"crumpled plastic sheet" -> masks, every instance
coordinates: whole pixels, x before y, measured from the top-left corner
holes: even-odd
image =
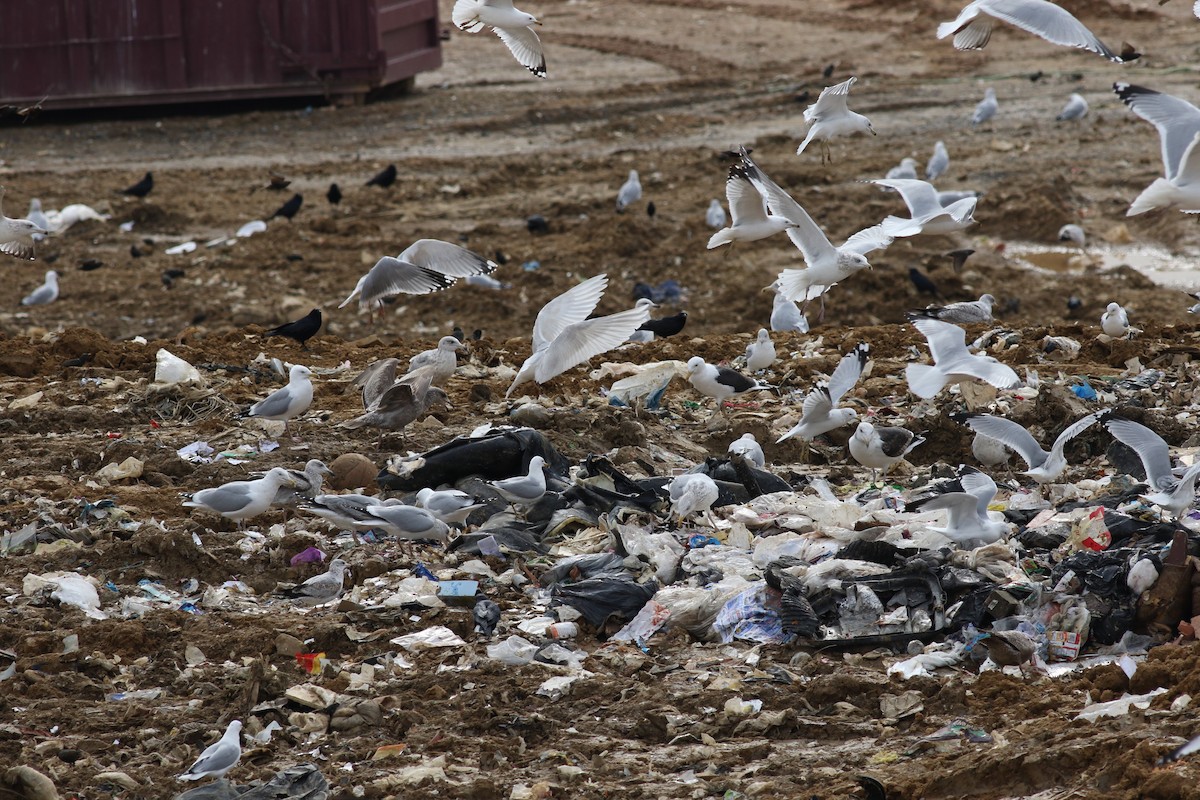
[[[734,596],[724,604],[713,623],[713,631],[718,641],[728,643],[736,639],[774,644],[783,643],[788,637],[783,630],[780,614],[780,593],[768,587],[765,581],[756,584]]]
[[[718,614],[728,601],[752,584],[738,575],[730,575],[719,582],[706,587],[676,586],[664,587],[655,595],[654,600],[668,609],[670,613],[668,625],[682,627],[694,638],[701,641],[714,641],[713,624]]]
[[[752,560],[757,567],[764,568],[784,556],[790,556],[812,563],[831,557],[840,549],[839,543],[834,539],[812,534],[800,534],[789,531],[785,531],[771,536],[759,537],[754,543]]]
[[[690,550],[681,561],[681,568],[685,573],[698,579],[703,583],[714,583],[731,576],[736,576],[748,581],[758,581],[762,579],[762,571],[751,559],[749,554],[738,549],[720,545],[710,545],[702,548]]]
[[[428,649],[437,648],[463,646],[467,643],[451,630],[444,626],[433,626],[424,630],[393,638],[389,641],[411,652],[417,652]]]
[[[1102,717],[1118,717],[1128,715],[1132,708],[1143,710],[1149,707],[1153,698],[1168,691],[1165,687],[1159,687],[1145,694],[1135,695],[1126,694],[1119,698],[1108,702],[1094,703],[1088,705],[1078,713],[1075,719],[1095,722]]]
[[[950,650],[937,650],[921,653],[893,664],[887,668],[887,675],[897,675],[906,680],[915,677],[932,677],[934,670],[959,663],[963,660],[965,649],[964,644],[955,644]]]

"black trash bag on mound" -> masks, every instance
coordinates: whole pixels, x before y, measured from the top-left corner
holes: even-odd
[[[611,618],[627,621],[633,618],[658,590],[658,583],[653,580],[643,584],[638,583],[630,577],[599,577],[586,579],[570,584],[558,583],[551,588],[552,605],[569,605],[578,610],[585,620],[599,629]]]
[[[564,479],[571,465],[540,432],[530,428],[497,429],[479,438],[458,437],[401,465],[399,475],[384,468],[377,477],[377,484],[386,491],[409,492],[447,484],[452,485],[474,474],[485,480],[501,480],[527,473],[530,460],[535,456],[543,456],[548,483],[558,483],[552,489],[560,491],[566,488]]]

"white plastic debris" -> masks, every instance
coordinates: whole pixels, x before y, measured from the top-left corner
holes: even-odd
[[[1087,705],[1075,718],[1093,722],[1104,717],[1117,717],[1127,715],[1133,707],[1142,710],[1148,708],[1153,698],[1168,691],[1164,687],[1159,687],[1147,693],[1139,695],[1132,695],[1126,694],[1115,700]]]
[[[487,654],[489,658],[500,661],[505,664],[517,666],[531,663],[537,651],[537,646],[520,636],[512,635],[503,641],[487,647]]]
[[[160,348],[156,354],[156,366],[154,383],[160,385],[176,385],[190,383],[203,383],[202,378],[198,370],[188,362],[174,355],[164,348]]]
[[[49,572],[41,575],[27,574],[23,580],[22,591],[27,597],[48,591],[51,598],[64,604],[78,607],[91,619],[107,619],[107,614],[100,610],[101,605],[97,587],[92,579],[70,572]]]
[[[198,245],[195,241],[188,241],[167,249],[163,252],[168,255],[186,254],[195,251]]]
[[[433,626],[425,630],[393,638],[390,642],[412,652],[435,648],[464,646],[466,642],[446,626]]]
[[[265,232],[268,229],[266,223],[260,220],[253,220],[246,223],[239,228],[236,233],[236,237],[243,238],[249,237],[257,233]]]

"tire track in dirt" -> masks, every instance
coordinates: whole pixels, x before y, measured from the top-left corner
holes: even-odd
[[[681,48],[659,42],[640,41],[623,37],[561,33],[555,38],[559,44],[583,48],[616,55],[647,60],[686,75],[709,74],[715,69],[721,69],[732,73],[736,66],[726,61],[721,61]]]

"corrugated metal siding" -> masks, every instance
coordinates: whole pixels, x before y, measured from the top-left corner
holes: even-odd
[[[0,101],[11,106],[38,103],[54,108],[298,94],[343,94],[364,92],[440,66],[441,59],[436,0],[1,0],[0,5]]]

